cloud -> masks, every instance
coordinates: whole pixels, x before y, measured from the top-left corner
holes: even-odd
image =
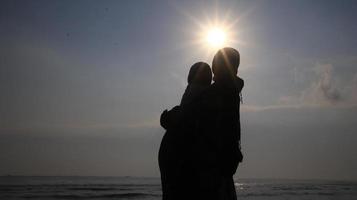
[[[354,76],[354,78],[352,80],[350,86],[346,89],[350,91],[351,95],[351,101],[353,102],[357,102],[357,72]]]
[[[322,64],[318,63],[311,69],[315,74],[315,79],[311,81],[307,88],[306,88],[301,91],[299,96],[284,96],[280,98],[280,102],[287,104],[292,103],[296,104],[296,103],[300,104],[315,105],[334,105],[342,101],[341,88],[337,85],[336,81],[336,77],[334,73],[334,67],[330,64]]]
[[[335,63],[333,64],[329,62],[315,62],[310,65],[308,64],[301,67],[296,67],[292,68],[293,85],[286,84],[283,88],[276,88],[273,90],[270,89],[271,93],[281,92],[282,94],[267,104],[242,104],[242,112],[253,112],[276,109],[287,108],[299,109],[302,108],[330,107],[343,108],[353,108],[357,106],[357,73],[350,67],[351,71],[347,71],[340,68],[345,67],[342,62],[338,65]],[[349,62],[348,66],[353,66]]]
[[[318,64],[316,67],[317,74],[319,78],[319,79],[316,85],[318,91],[317,95],[319,95],[327,101],[333,103],[337,102],[341,100],[341,93],[337,87],[334,80],[332,76],[333,70],[333,66],[330,64]]]
[[[288,106],[286,105],[295,106],[299,105],[302,106],[348,106],[356,104],[352,100],[353,96],[353,92],[357,87],[354,86],[357,78],[355,78],[351,81],[345,80],[335,72],[333,64],[325,64],[317,63],[308,73],[314,72],[314,79],[310,80],[306,87],[300,90],[299,94],[295,95],[285,96],[281,96],[278,101],[280,105]]]

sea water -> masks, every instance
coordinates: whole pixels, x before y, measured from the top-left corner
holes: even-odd
[[[161,187],[159,178],[121,177],[36,177],[4,176],[0,178],[0,199],[12,200],[29,199],[49,200],[58,199],[91,199],[95,200],[120,199],[136,199],[157,200],[161,199]],[[279,180],[257,179],[236,179],[235,183],[238,199],[253,200],[271,199],[280,200],[333,200],[350,200],[357,199],[357,182],[339,181],[296,180]]]

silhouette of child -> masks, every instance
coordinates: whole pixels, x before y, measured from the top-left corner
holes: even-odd
[[[210,86],[212,79],[212,74],[209,64],[202,62],[198,62],[191,66],[187,80],[188,84],[181,100],[180,106],[176,106],[169,111],[165,110],[162,114],[160,120],[161,126],[167,130],[162,139],[159,151],[159,165],[160,169],[163,195],[163,200],[182,199],[186,199],[190,191],[183,192],[188,189],[186,181],[191,177],[191,162],[189,156],[191,150],[190,143],[192,140],[192,134],[190,130],[192,125],[186,122],[185,128],[181,126],[184,121],[189,119],[182,119],[182,108],[192,103],[195,99],[199,98],[204,91]]]

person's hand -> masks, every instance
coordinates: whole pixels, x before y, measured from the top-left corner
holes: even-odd
[[[168,117],[169,119],[168,115],[168,111],[166,108],[162,113],[160,117],[160,124],[163,128],[167,129],[168,127],[168,119],[169,121]]]

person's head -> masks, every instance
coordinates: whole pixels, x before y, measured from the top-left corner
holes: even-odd
[[[236,76],[240,62],[240,56],[239,52],[235,49],[230,47],[226,47],[224,48],[219,50],[215,55],[213,59],[212,65],[212,69],[215,79],[215,81],[223,79],[227,80]]]
[[[212,78],[212,73],[210,67],[207,63],[203,62],[197,62],[191,66],[187,80],[189,85],[190,84],[209,85],[211,84]]]

